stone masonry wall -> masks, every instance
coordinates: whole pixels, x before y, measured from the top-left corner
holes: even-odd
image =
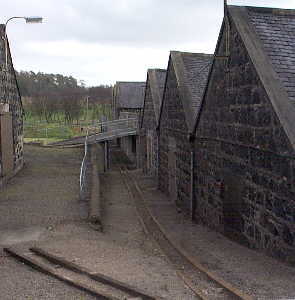
[[[166,193],[169,191],[169,172],[172,171],[168,169],[169,137],[173,137],[176,142],[176,148],[175,152],[176,158],[176,174],[177,196],[177,205],[188,212],[190,208],[190,189],[191,185],[190,166],[190,158],[192,146],[188,141],[188,130],[185,118],[185,114],[178,90],[176,77],[172,64],[170,60],[168,68],[167,80],[163,102],[162,114],[161,114],[159,138],[159,189]]]
[[[240,37],[233,23],[231,23],[230,44],[230,56],[228,62],[228,72],[226,60],[216,59],[196,133],[195,152],[195,180],[196,210],[195,215],[196,219],[216,230],[224,233],[250,247],[259,249],[273,256],[295,264],[295,184],[295,160],[294,152],[270,102]],[[225,43],[223,35],[216,54],[225,55]]]
[[[8,70],[6,70],[5,55],[5,43],[2,37],[4,34],[4,25],[0,25],[0,85],[0,103],[8,103],[10,108],[9,109],[12,114],[13,135],[14,155],[14,169],[17,170],[21,168],[23,164],[23,111],[21,101],[21,99],[18,88],[9,50],[8,51]],[[1,152],[1,146],[0,149]]]
[[[157,176],[158,166],[158,139],[156,129],[157,125],[156,120],[154,108],[152,96],[150,85],[148,80],[145,95],[144,113],[142,122],[142,126],[141,131],[144,138],[140,139],[142,143],[140,148],[141,150],[140,154],[142,163],[143,171],[147,174],[154,175],[152,176]],[[148,135],[151,136],[152,142],[151,165],[150,170],[147,165],[147,143]]]

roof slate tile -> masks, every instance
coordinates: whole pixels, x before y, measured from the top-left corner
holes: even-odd
[[[265,50],[271,60],[272,64],[289,96],[290,100],[295,105],[294,97],[293,97],[295,90],[295,81],[294,77],[295,69],[295,18],[294,11],[290,10],[283,11],[280,13],[275,9],[265,9],[261,10],[258,8],[255,9],[248,7],[247,11],[250,20],[263,44]]]

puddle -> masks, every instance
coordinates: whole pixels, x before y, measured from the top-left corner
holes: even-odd
[[[30,228],[25,228],[10,230],[0,230],[0,244],[2,245],[6,245],[8,246],[20,243],[39,240],[42,234],[46,232],[46,228],[40,227],[28,227]]]

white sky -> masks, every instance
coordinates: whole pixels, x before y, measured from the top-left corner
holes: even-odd
[[[166,68],[170,50],[177,50],[195,52],[213,53],[217,39],[223,15],[223,0],[41,0],[5,0],[1,3],[0,22],[5,23],[8,18],[14,16],[44,16],[44,24],[25,24],[25,20],[13,20],[8,26],[7,31],[12,53],[15,69],[21,70],[71,75],[80,80],[84,80],[87,85],[112,84],[116,81],[145,81],[147,68]],[[229,0],[228,4],[291,8],[295,9],[295,0]]]

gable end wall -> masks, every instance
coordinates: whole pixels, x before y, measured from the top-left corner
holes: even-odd
[[[168,147],[169,143],[169,137],[175,138],[176,144],[175,152],[176,160],[177,205],[185,211],[188,212],[190,209],[190,202],[191,178],[190,173],[191,151],[192,147],[187,138],[188,130],[186,122],[184,109],[180,97],[176,78],[174,69],[170,60],[168,68],[168,71],[160,122],[159,149],[159,189],[167,194],[169,190],[169,177],[170,171],[168,167],[168,159],[169,151]]]
[[[151,90],[151,88],[148,80],[147,84],[145,96],[145,101],[144,105],[143,118],[141,132],[141,148],[140,159],[142,162],[143,171],[148,174],[152,175],[157,176],[158,164],[158,139],[156,129],[157,125],[156,120],[154,108]],[[147,135],[150,134],[151,136],[153,147],[152,145],[151,162],[151,169],[147,169]]]
[[[235,239],[250,247],[259,249],[273,256],[289,262],[295,264],[294,252],[295,248],[295,168],[294,151],[275,113],[233,22],[231,22],[229,72],[225,73],[227,66],[226,61],[219,59],[215,60],[208,90],[206,95],[196,132],[195,153],[195,172],[194,181],[196,200],[196,208],[195,215],[196,219],[216,230],[227,233],[225,206],[229,193],[228,189],[235,188],[229,184],[228,178],[234,178],[238,183],[239,192],[235,201],[239,203],[239,224],[234,228]],[[225,41],[223,32],[217,55],[225,55]]]
[[[0,45],[0,103],[9,103],[9,109],[12,114],[13,147],[14,165],[14,173],[21,169],[23,165],[23,111],[21,103],[21,98],[19,93],[10,53],[8,48],[8,71],[6,71],[5,56],[5,44],[3,40],[1,40]],[[2,176],[2,168],[1,157],[0,160],[0,177]],[[3,35],[4,26],[2,25],[0,28],[0,35]],[[0,185],[2,181],[0,178]],[[0,151],[1,153],[1,146]]]

